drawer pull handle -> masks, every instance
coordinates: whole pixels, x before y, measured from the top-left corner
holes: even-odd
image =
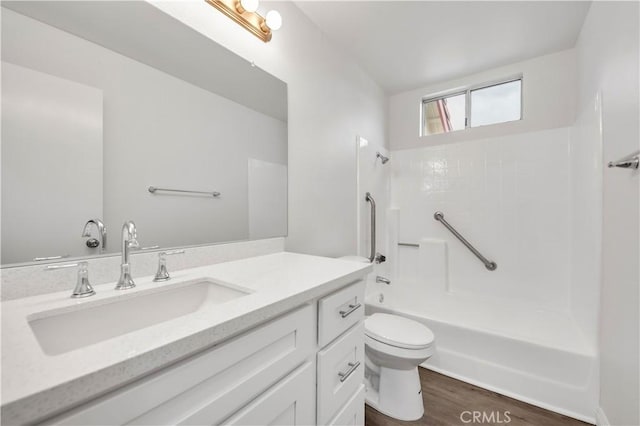
[[[340,377],[340,382],[342,382],[346,381],[351,374],[359,367],[360,363],[358,360],[357,362],[353,363],[352,362],[348,363],[349,369],[345,372],[338,372],[338,376]]]
[[[360,305],[362,304],[358,303],[356,304],[349,304],[349,309],[345,311],[342,310],[340,311],[339,312],[342,318],[345,318],[355,311],[362,306]]]

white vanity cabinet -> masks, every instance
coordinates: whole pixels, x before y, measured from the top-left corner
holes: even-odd
[[[358,281],[335,292],[316,300],[220,344],[44,422],[57,425],[129,424],[150,425],[200,424],[259,425],[364,424],[364,390],[363,386],[364,358],[364,282]]]
[[[315,351],[315,310],[311,304],[271,321],[233,339],[160,371],[55,418],[44,424],[77,425],[108,424],[114,425],[129,424],[164,425],[189,424],[253,424],[253,419],[260,419],[259,424],[313,424],[315,416],[314,368],[311,362]],[[294,423],[285,423],[286,419],[294,419]]]
[[[365,278],[372,265],[292,253],[282,252],[175,272],[174,282],[156,283],[149,277],[140,279],[136,288],[125,293],[114,290],[110,284],[98,286],[95,300],[74,301],[66,291],[3,302],[2,391],[1,420],[3,424],[110,425],[244,424],[259,425],[358,425],[364,423],[364,334],[363,330]],[[219,301],[216,290],[198,294],[199,305],[194,312],[111,337],[56,355],[46,354],[30,325],[32,319],[81,312],[108,305],[119,310],[122,300],[141,302],[140,316],[161,308],[148,296],[184,288],[196,280],[245,289],[242,297]],[[173,307],[182,307],[186,300],[175,297]],[[108,331],[112,322],[103,322]]]

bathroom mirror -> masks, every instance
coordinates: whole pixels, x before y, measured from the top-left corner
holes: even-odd
[[[2,7],[2,239],[1,262],[3,266],[27,262],[59,261],[60,257],[95,256],[120,252],[121,227],[127,219],[136,222],[140,244],[147,249],[189,246],[287,235],[287,88],[286,84],[144,1],[54,1],[2,2]],[[107,234],[99,232],[103,223]]]

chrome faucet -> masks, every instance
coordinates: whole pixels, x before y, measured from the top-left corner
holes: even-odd
[[[85,225],[81,237],[91,237],[91,225],[95,225],[98,231],[100,239],[99,238],[100,252],[104,252],[106,250],[107,242],[107,231],[105,226],[103,222],[99,219],[92,219],[87,221]],[[95,241],[95,239],[91,239],[87,241],[87,246],[94,248],[96,246],[92,244],[92,240]]]
[[[129,252],[130,248],[138,248],[139,244],[137,240],[137,233],[135,223],[132,221],[128,221],[124,223],[122,230],[122,253],[121,274],[115,289],[120,290],[129,289],[135,287],[135,284],[130,273],[130,267]]]

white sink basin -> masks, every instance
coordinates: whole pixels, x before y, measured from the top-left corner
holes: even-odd
[[[28,320],[30,326],[40,346],[47,355],[57,355],[87,346],[180,317],[195,312],[204,307],[223,303],[247,295],[250,291],[231,287],[209,279],[203,278],[162,288],[136,292],[129,295],[124,294],[120,297],[84,304],[72,310],[68,308],[42,312],[31,316]]]

